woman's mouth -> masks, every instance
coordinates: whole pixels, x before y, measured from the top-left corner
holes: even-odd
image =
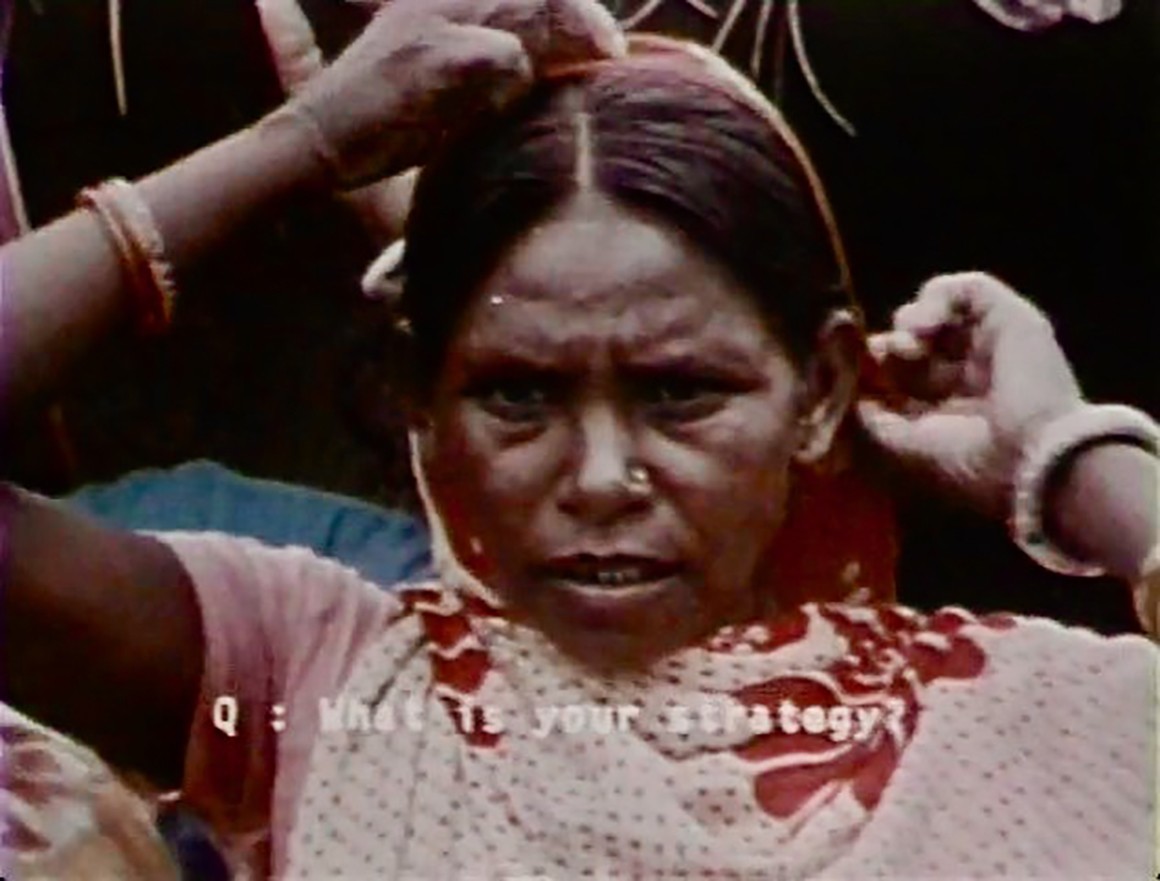
[[[580,554],[555,558],[539,569],[537,579],[541,588],[535,601],[564,642],[585,644],[584,651],[595,650],[600,654],[613,650],[619,652],[626,646],[616,641],[628,638],[633,646],[647,644],[658,635],[672,630],[669,624],[676,611],[688,606],[688,567],[671,559],[616,553],[603,554]],[[600,642],[605,637],[614,638],[614,645]]]
[[[671,577],[680,570],[677,564],[659,559],[629,555],[602,555],[580,554],[551,560],[543,569],[543,575],[551,581],[581,588],[614,591],[654,585]]]

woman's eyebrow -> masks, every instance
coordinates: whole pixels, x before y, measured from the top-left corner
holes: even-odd
[[[478,347],[465,347],[453,368],[454,372],[460,375],[498,379],[509,377],[534,375],[547,379],[563,379],[575,371],[572,363],[560,358],[558,352],[538,347],[512,346],[510,339],[504,347],[483,342]]]
[[[714,340],[710,337],[698,339],[695,345],[690,345],[689,341],[663,337],[652,340],[639,340],[624,346],[622,360],[630,369],[645,372],[654,372],[658,370],[718,370],[728,372],[754,372],[761,369],[761,361],[754,353],[729,344],[729,340]]]
[[[536,356],[533,352],[506,348],[500,348],[485,344],[476,348],[467,349],[459,360],[468,369],[473,370],[501,372],[523,370],[531,370],[539,372],[551,372],[557,365],[554,359]]]

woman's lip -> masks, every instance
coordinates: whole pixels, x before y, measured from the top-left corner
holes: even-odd
[[[574,623],[581,627],[616,627],[637,616],[633,613],[654,605],[659,597],[672,590],[679,576],[675,573],[656,579],[622,586],[605,586],[558,578],[548,578],[548,584],[554,597],[554,602],[566,607]]]
[[[602,572],[638,572],[644,576],[642,582],[653,581],[672,575],[679,569],[678,564],[661,558],[630,554],[576,554],[553,558],[540,568],[542,576],[555,580],[573,581],[582,584],[592,581],[593,586],[599,586],[594,579],[595,574]]]

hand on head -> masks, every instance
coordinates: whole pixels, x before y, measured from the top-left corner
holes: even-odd
[[[896,311],[892,330],[870,338],[871,353],[904,399],[899,409],[869,399],[859,404],[860,419],[873,438],[905,465],[989,513],[1003,517],[1008,511],[1010,489],[1022,452],[1047,422],[1084,404],[1079,385],[1045,315],[1008,286],[985,273],[971,272],[938,276],[924,285],[914,300]]]
[[[610,14],[595,0],[391,0],[377,14],[365,31],[331,66],[296,94],[290,106],[316,126],[325,154],[339,185],[349,188],[420,164],[447,134],[484,111],[502,108],[529,89],[538,71],[557,64],[615,56],[625,53],[624,38]]]

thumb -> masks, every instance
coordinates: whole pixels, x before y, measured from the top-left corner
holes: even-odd
[[[903,414],[887,408],[877,401],[864,400],[858,403],[857,411],[861,424],[874,441],[887,452],[907,466],[935,472],[946,478],[956,479],[969,478],[974,471],[981,451],[987,449],[991,432],[988,421],[982,414],[929,412],[918,415]]]
[[[603,58],[621,58],[627,54],[627,41],[613,14],[601,3],[594,0],[548,0],[548,8],[552,21],[550,45],[547,49],[546,57],[536,58],[540,63],[557,64]]]
[[[450,23],[444,25],[445,49],[449,66],[454,73],[453,79],[464,94],[456,95],[460,110],[468,117],[474,115],[472,111],[487,108],[498,111],[526,93],[534,81],[532,62],[519,38],[511,33],[477,25]],[[461,103],[469,94],[478,103],[475,108]]]

